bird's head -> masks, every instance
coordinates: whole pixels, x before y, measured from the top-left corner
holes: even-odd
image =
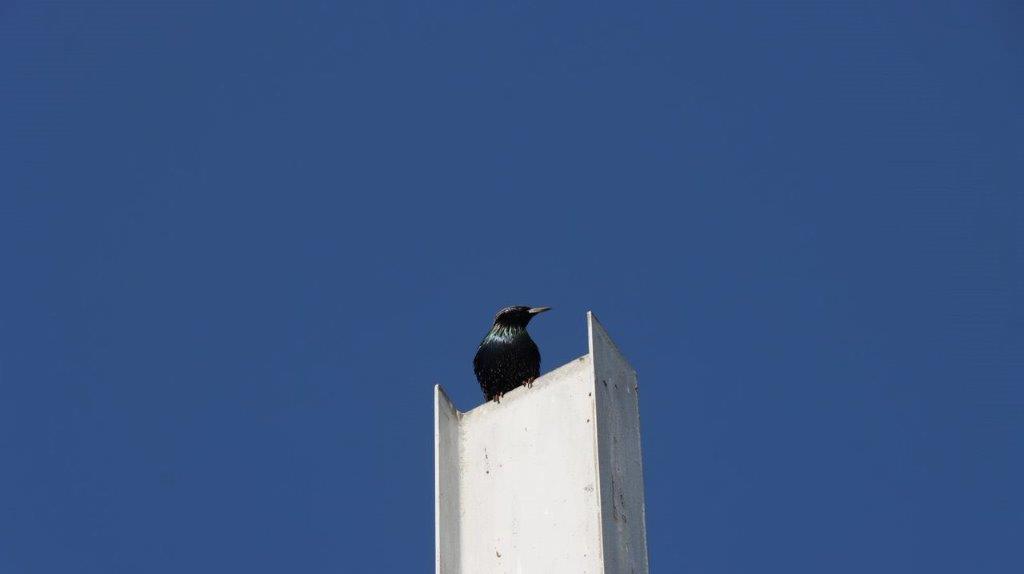
[[[540,313],[550,310],[550,307],[539,307],[511,306],[503,309],[498,312],[494,319],[494,327],[514,327],[525,328],[532,318]]]

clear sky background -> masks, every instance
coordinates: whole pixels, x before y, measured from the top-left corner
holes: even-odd
[[[0,574],[429,572],[433,569],[432,384],[441,382],[464,411],[482,402],[470,361],[497,308],[514,303],[555,307],[531,325],[548,370],[586,352],[584,312],[593,308],[640,374],[651,569],[660,573],[1021,573],[1024,532],[1024,10],[1015,2],[353,2],[51,2],[7,0],[0,4]]]

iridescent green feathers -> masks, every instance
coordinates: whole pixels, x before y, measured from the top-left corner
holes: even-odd
[[[528,385],[540,375],[540,352],[525,328],[535,315],[550,309],[546,307],[534,307],[516,306],[503,309],[496,314],[492,327],[480,344],[473,362],[476,377],[487,400],[499,401],[502,395],[524,384]]]

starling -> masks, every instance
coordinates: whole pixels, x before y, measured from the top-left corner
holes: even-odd
[[[526,329],[527,325],[534,316],[550,309],[550,307],[538,307],[514,306],[502,309],[496,314],[493,325],[481,343],[473,361],[474,371],[486,399],[499,402],[502,395],[524,384],[529,387],[540,374],[540,354],[537,346],[530,337]]]

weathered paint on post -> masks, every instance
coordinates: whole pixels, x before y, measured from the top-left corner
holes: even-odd
[[[435,388],[435,465],[436,573],[447,574],[565,572],[595,574],[644,574],[648,572],[636,375],[592,314],[588,314],[589,354],[538,378],[532,388],[520,388],[505,395],[501,403],[487,403],[465,413],[458,412],[439,386]]]

